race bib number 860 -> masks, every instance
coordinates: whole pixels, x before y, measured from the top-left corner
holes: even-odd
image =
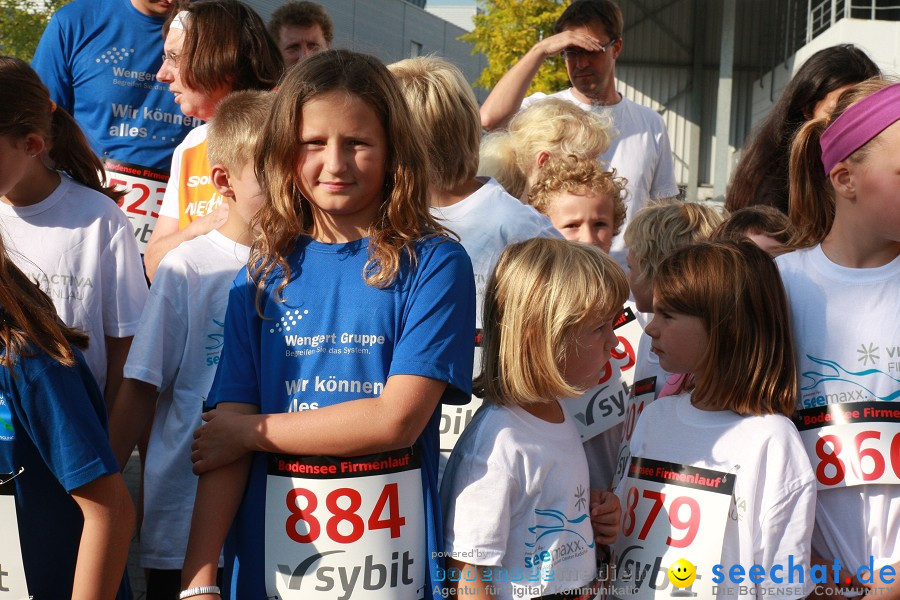
[[[794,419],[815,471],[819,489],[869,484],[900,484],[900,404],[889,402],[858,402],[827,405],[799,411]]]

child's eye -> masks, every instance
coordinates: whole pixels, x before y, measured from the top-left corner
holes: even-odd
[[[326,141],[322,140],[311,139],[309,140],[305,140],[301,142],[302,145],[307,146],[324,146]]]
[[[361,140],[349,140],[349,145],[354,146],[364,146],[368,145],[367,143]]]

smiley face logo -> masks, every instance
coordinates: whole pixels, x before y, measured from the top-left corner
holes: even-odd
[[[673,586],[680,588],[687,588],[693,583],[696,577],[696,567],[691,563],[684,559],[679,559],[670,566],[668,572],[668,577]]]

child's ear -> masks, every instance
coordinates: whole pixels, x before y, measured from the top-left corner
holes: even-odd
[[[844,198],[855,199],[855,181],[850,171],[843,163],[839,163],[837,167],[830,175],[831,182],[837,194]]]
[[[546,151],[542,151],[537,154],[535,161],[535,164],[538,169],[542,168],[546,162],[550,159],[550,153]]]
[[[36,133],[28,133],[24,139],[24,151],[32,156],[36,156],[40,154],[48,148],[44,138],[40,135]]]
[[[214,164],[211,168],[211,181],[217,192],[223,196],[234,199],[235,195],[230,182],[230,177],[227,168],[220,164]]]

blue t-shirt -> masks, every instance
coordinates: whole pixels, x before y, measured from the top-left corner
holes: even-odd
[[[129,0],[75,0],[54,14],[43,34],[31,63],[48,89],[52,99],[74,116],[98,156],[168,172],[173,151],[187,133],[202,122],[182,113],[167,85],[157,81],[155,76],[161,65],[163,49],[162,27],[164,19],[147,16],[136,10]]]
[[[119,469],[110,447],[107,430],[106,408],[101,394],[80,352],[76,350],[77,365],[67,368],[40,352],[17,360],[12,373],[5,367],[0,367],[0,479],[24,469],[20,475],[2,487],[13,489],[22,554],[29,593],[35,598],[67,598],[71,596],[84,516],[68,493],[105,475],[118,473]],[[123,588],[117,597],[130,599],[131,593]]]
[[[256,288],[247,281],[246,269],[239,274],[230,293],[225,326],[225,345],[208,403],[237,402],[258,404],[262,413],[278,413],[321,408],[358,398],[378,396],[388,377],[402,374],[422,376],[448,382],[442,402],[467,402],[471,391],[474,315],[474,278],[470,260],[460,245],[445,238],[433,238],[417,243],[417,266],[410,268],[406,260],[392,286],[382,289],[366,285],[362,272],[368,257],[368,238],[344,244],[325,244],[304,239],[288,258],[292,279],[283,291],[283,302],[273,301],[272,290],[281,277],[271,277],[262,307],[263,319],[256,312]],[[226,545],[227,598],[264,598],[264,525],[266,478],[266,454],[258,453],[254,458],[247,490]],[[438,431],[441,410],[438,406],[417,442],[421,465],[427,544],[426,597],[430,597],[438,560],[430,558],[443,547],[437,483]]]

